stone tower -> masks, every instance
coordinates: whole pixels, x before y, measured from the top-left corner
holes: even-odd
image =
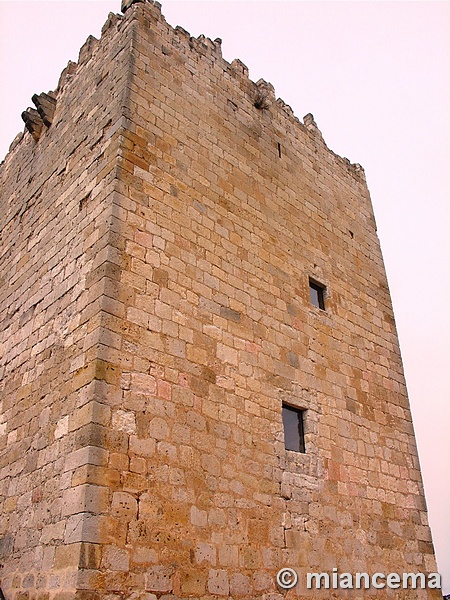
[[[81,49],[78,64],[69,63],[55,92],[32,97],[36,108],[22,114],[29,132],[17,137],[1,168],[0,333],[0,585],[6,600],[187,600],[373,597],[374,591],[305,590],[306,572],[436,572],[418,460],[391,303],[364,171],[328,149],[311,114],[301,123],[266,81],[252,82],[244,63],[222,59],[219,39],[192,38],[184,29],[167,24],[157,2],[126,2],[123,16],[110,14],[99,41],[91,37]],[[440,598],[439,590],[377,590],[376,598],[405,599]],[[300,577],[292,591],[281,590],[274,578],[281,567],[293,567]]]

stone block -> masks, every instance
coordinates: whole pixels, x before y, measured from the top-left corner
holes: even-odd
[[[207,588],[210,594],[214,594],[220,596],[228,596],[230,592],[230,589],[228,577],[228,573],[224,570],[218,570],[210,569],[208,575]]]
[[[54,93],[50,92],[48,94],[42,93],[39,95],[34,94],[32,97],[32,100],[36,107],[38,112],[44,123],[48,128],[52,123],[54,114],[56,106],[56,97]]]
[[[36,110],[31,108],[27,108],[21,115],[27,129],[31,134],[33,138],[36,142],[40,139],[44,125],[41,117]]]
[[[86,484],[67,489],[63,492],[62,515],[66,516],[89,512],[95,514],[106,512],[108,507],[109,491],[106,487]]]
[[[131,494],[123,492],[114,492],[112,497],[111,512],[113,516],[121,520],[128,522],[136,518],[138,508],[136,499]]]
[[[160,566],[149,567],[145,576],[145,587],[146,591],[159,593],[172,591],[173,587],[173,579],[174,569],[170,567]]]
[[[129,554],[128,550],[114,546],[106,546],[103,552],[102,563],[102,567],[107,570],[129,572]]]

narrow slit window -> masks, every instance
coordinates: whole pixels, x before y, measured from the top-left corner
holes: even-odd
[[[315,282],[310,279],[309,282],[310,298],[311,304],[312,304],[322,310],[325,310],[325,287]]]
[[[284,432],[285,448],[287,450],[298,452],[305,453],[304,420],[304,416],[305,410],[298,409],[287,405],[282,405],[282,416]]]

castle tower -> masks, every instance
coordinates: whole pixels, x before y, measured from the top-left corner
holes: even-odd
[[[307,572],[428,573],[436,571],[417,454],[392,308],[364,170],[329,150],[311,114],[301,123],[266,81],[252,82],[244,63],[222,59],[219,40],[192,36],[166,23],[157,2],[124,2],[124,16],[110,14],[99,39],[89,38],[81,50],[78,63],[69,63],[55,92],[32,97],[36,107],[23,114],[28,131],[15,140],[1,168],[0,335],[0,585],[6,600],[180,600],[374,597],[374,590],[305,590]],[[439,589],[378,589],[375,597],[405,600],[441,597]],[[276,585],[276,573],[283,567],[293,567],[299,575],[299,586],[288,592]]]

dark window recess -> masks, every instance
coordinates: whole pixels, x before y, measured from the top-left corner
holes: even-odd
[[[282,156],[282,151],[281,144],[279,143],[277,144],[278,148],[278,153],[280,159]]]
[[[313,305],[321,309],[321,310],[325,310],[325,304],[324,300],[325,294],[325,287],[311,280],[309,282],[310,296],[310,300]]]
[[[284,405],[282,407],[282,417],[284,430],[285,448],[288,450],[305,453],[304,422],[304,410],[294,408],[290,406]]]

